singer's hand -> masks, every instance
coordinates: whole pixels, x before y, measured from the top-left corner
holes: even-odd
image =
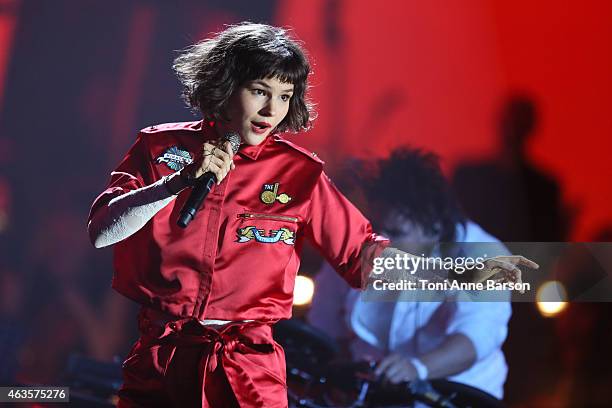
[[[233,154],[230,142],[226,141],[224,144],[205,143],[203,144],[201,154],[197,157],[195,161],[184,169],[193,178],[198,178],[208,172],[215,174],[218,185],[225,178],[229,171],[235,168],[232,158],[233,158]]]
[[[522,283],[522,273],[518,266],[518,264],[534,270],[539,268],[538,264],[520,255],[512,255],[510,256],[501,256],[485,259],[483,269],[475,269],[472,278],[473,282],[481,282],[490,279],[498,283],[507,282]],[[520,292],[525,293],[522,289]]]

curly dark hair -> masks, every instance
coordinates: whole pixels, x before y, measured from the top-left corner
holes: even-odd
[[[246,82],[259,79],[274,78],[294,85],[294,93],[290,100],[288,114],[276,128],[276,132],[291,131],[296,132],[309,129],[313,118],[313,107],[306,97],[306,92],[308,88],[307,79],[311,69],[306,55],[298,40],[289,37],[288,30],[263,24],[245,22],[229,26],[224,30],[187,48],[174,60],[173,68],[183,86],[183,97],[188,106],[195,111],[200,111],[205,120],[212,121],[223,119],[229,99],[238,88]]]
[[[403,147],[393,151],[388,159],[379,160],[377,166],[377,176],[366,181],[366,192],[377,215],[373,221],[382,222],[381,218],[393,211],[404,216],[422,227],[426,233],[437,236],[440,242],[454,242],[457,223],[465,224],[466,220],[448,182],[441,171],[438,158],[435,154],[418,149]]]

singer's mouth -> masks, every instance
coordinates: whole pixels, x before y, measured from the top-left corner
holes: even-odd
[[[251,123],[258,128],[263,130],[268,128],[272,125],[266,122],[258,122],[252,121]]]

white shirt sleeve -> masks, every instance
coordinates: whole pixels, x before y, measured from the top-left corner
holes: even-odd
[[[507,301],[493,302],[457,301],[456,304],[457,309],[453,319],[449,323],[445,333],[450,334],[461,333],[471,340],[476,351],[477,356],[477,360],[481,360],[500,348],[505,340],[508,332],[507,325],[511,315],[511,306]]]
[[[170,176],[166,176],[152,184],[126,193],[114,198],[105,206],[98,209],[93,216],[88,226],[90,238],[96,248],[101,248],[114,244],[127,238],[139,230],[158,212],[177,197],[168,188],[168,184],[179,173],[175,173]]]

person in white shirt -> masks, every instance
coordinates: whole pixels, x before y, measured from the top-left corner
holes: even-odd
[[[466,297],[464,301],[458,301],[456,292],[445,294],[443,301],[422,301],[422,297],[411,299],[415,294],[400,293],[395,301],[363,301],[358,291],[346,287],[341,279],[327,264],[316,276],[316,291],[308,318],[309,322],[337,339],[350,339],[349,344],[353,360],[377,360],[375,372],[393,383],[422,379],[444,378],[475,387],[501,399],[508,369],[501,347],[507,335],[507,326],[511,313],[508,293],[502,292],[491,302],[472,301],[476,296]],[[389,159],[380,161],[377,178],[369,181],[364,191],[372,213],[382,215],[371,217],[398,248],[416,253],[427,252],[430,256],[441,255],[438,242],[455,242],[451,249],[455,256],[476,257],[486,252],[489,256],[508,255],[508,251],[499,241],[463,216],[438,165],[436,156],[417,150],[402,149],[393,152]]]

